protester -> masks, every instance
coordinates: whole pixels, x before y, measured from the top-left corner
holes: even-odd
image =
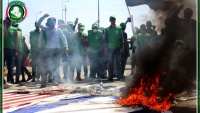
[[[61,30],[62,29],[56,28],[55,29],[56,19],[53,17],[51,17],[47,19],[47,24],[48,26],[46,27],[42,25],[41,24],[44,19],[50,15],[46,14],[44,16],[40,18],[37,24],[46,34],[47,38],[47,42],[46,47],[44,51],[44,56],[46,59],[47,65],[47,69],[48,71],[52,71],[53,77],[53,81],[52,85],[58,85],[58,83],[60,80],[59,70],[60,60],[59,54],[60,50],[60,47],[59,42],[61,38],[63,42],[65,47],[66,53],[69,49],[68,48],[68,44],[66,39],[64,35]],[[46,75],[44,75],[42,79],[41,88],[44,87],[46,87]]]
[[[32,77],[33,77],[31,82],[36,82],[35,79],[38,79],[40,74],[38,72],[38,66],[40,65],[39,62],[39,57],[38,53],[39,53],[38,49],[39,35],[41,31],[40,30],[37,24],[37,22],[35,22],[35,27],[36,29],[30,32],[30,44],[31,48],[30,46],[31,50],[30,48],[31,52],[31,59],[32,73]]]
[[[92,30],[88,30],[88,50],[90,65],[90,78],[95,79],[96,77],[96,73],[98,77],[100,79],[101,79],[101,75],[100,62],[100,55],[102,54],[103,40],[103,35],[101,30],[98,30],[98,26],[95,22],[93,25],[92,23]]]
[[[108,54],[108,70],[109,76],[108,81],[113,81],[113,68],[114,56],[116,57],[117,69],[117,77],[118,79],[122,79],[121,71],[120,60],[120,52],[123,52],[124,50],[123,42],[124,44],[123,38],[122,31],[120,26],[116,26],[116,18],[114,16],[110,16],[110,20],[111,24],[109,28],[108,26],[105,31],[105,38],[106,46]]]
[[[124,76],[124,74],[126,63],[127,60],[130,55],[128,41],[127,40],[128,36],[127,38],[127,33],[125,31],[126,27],[126,23],[121,23],[120,25],[122,29],[123,33],[124,43],[124,49],[125,49],[121,54],[121,75]]]
[[[23,46],[22,51],[22,61],[21,70],[22,78],[21,82],[25,82],[31,80],[32,79],[32,75],[31,74],[26,67],[25,65],[24,67],[24,64],[30,52],[30,51],[25,41],[25,37],[23,37],[23,41],[22,42]],[[25,72],[28,76],[27,81],[24,73]]]
[[[146,24],[146,33],[152,35],[152,37],[155,41],[157,38],[157,32],[155,30],[155,26],[153,26],[151,21],[147,21]]]
[[[83,53],[81,54],[82,56],[81,55],[82,59],[82,63],[84,72],[84,78],[87,79],[88,77],[88,72],[87,61],[88,53],[87,48],[88,44],[87,46],[87,42],[86,38],[87,40],[87,35],[86,34],[82,32],[81,36],[83,40],[82,41]],[[82,29],[84,32],[85,26],[83,24],[79,23],[78,27],[80,28],[84,26],[84,29]]]
[[[69,63],[70,61],[68,60],[69,52],[71,51],[69,51],[67,55],[65,49],[65,48],[63,43],[61,39],[60,41],[60,53],[62,61],[63,71],[64,77],[62,78],[66,80],[64,81],[68,81],[69,77],[70,75],[71,77],[71,74],[69,70],[68,72]],[[70,50],[72,49],[71,42],[71,33],[67,30],[68,29],[62,26],[63,24],[64,26],[64,21],[62,20],[58,20],[58,26],[62,31],[65,36],[67,41],[68,41],[68,45],[69,49]],[[71,58],[71,54],[70,52],[70,56]]]
[[[85,59],[86,51],[87,51],[85,47],[86,45],[86,41],[87,35],[84,33],[83,32],[85,28],[85,26],[84,25],[80,23],[78,26],[78,31],[72,39],[72,41],[74,44],[72,59],[72,64],[70,69],[73,76],[71,76],[70,80],[73,81],[74,76],[73,74],[75,70],[76,67],[77,75],[76,79],[77,81],[81,81],[84,80],[80,77],[81,71],[81,65],[85,63],[82,63],[87,61],[82,61],[87,59]],[[84,67],[84,71],[86,75],[87,70],[88,69]],[[87,68],[87,65],[86,66]]]
[[[107,58],[107,53],[105,52],[106,48],[105,46],[106,46],[104,39],[105,39],[105,28],[101,27],[98,29],[101,30],[103,35],[103,42],[102,47],[102,51],[100,55],[100,60],[99,58],[100,62],[100,65],[101,75],[100,75],[102,79],[107,79],[108,78],[107,75],[107,69],[108,65]]]
[[[135,57],[136,61],[136,67],[137,65],[139,70],[140,67],[139,66],[140,62],[139,64],[140,60],[140,51],[142,51],[145,47],[146,46],[148,45],[146,44],[150,44],[153,40],[153,39],[151,35],[146,33],[146,28],[145,24],[142,24],[140,27],[140,32],[142,33],[137,34],[137,38],[138,48],[137,47],[139,55],[139,57],[138,55],[136,59]]]
[[[4,23],[3,27],[4,31],[3,29],[3,34],[4,38],[7,37],[8,34],[5,21],[4,21],[3,25]],[[3,87],[4,85],[4,89],[11,88],[9,87],[13,86],[13,84],[7,83],[5,79],[4,80],[4,76],[3,75],[4,82]],[[4,73],[6,69],[4,66]],[[2,49],[0,49],[0,52],[2,52]],[[2,32],[1,30],[0,32]]]
[[[146,27],[143,23],[140,27],[140,32],[142,33],[137,34],[137,41],[139,48],[139,50],[142,50],[147,44],[151,42],[153,38],[152,37],[150,34],[146,33]]]
[[[22,40],[22,31],[19,27],[18,29],[18,23],[13,23],[13,25],[11,25],[17,29],[18,39],[18,45],[17,56],[15,56],[15,60],[16,70],[16,75],[15,82],[16,84],[20,83],[19,76],[20,78],[20,74],[22,63],[22,47],[23,49],[22,45],[23,47]]]
[[[185,43],[186,48],[191,49],[197,48],[196,47],[196,39],[197,35],[196,33],[196,29],[197,23],[196,25],[196,20],[192,19],[193,13],[192,9],[188,8],[187,7],[184,11],[184,17],[183,21],[181,25],[182,25],[181,28],[182,28],[181,31],[181,37],[180,37]]]
[[[7,82],[10,83],[14,83],[13,74],[13,68],[14,56],[17,56],[18,50],[18,41],[17,37],[18,39],[17,29],[11,26],[12,24],[11,20],[8,18],[6,18],[5,22],[4,20],[5,24],[5,25],[7,29],[7,36],[4,36],[4,65],[6,64],[8,71]]]

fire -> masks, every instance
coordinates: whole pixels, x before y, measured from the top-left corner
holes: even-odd
[[[165,72],[161,72],[157,74],[156,73],[155,78],[149,78],[147,74],[145,74],[143,78],[141,78],[139,86],[135,88],[131,88],[129,89],[130,93],[126,96],[128,97],[118,99],[116,102],[118,104],[125,105],[123,106],[127,106],[144,105],[142,106],[147,107],[152,110],[161,111],[168,110],[171,106],[171,102],[169,101],[172,96],[172,95],[170,92],[167,97],[163,99],[158,98],[158,92],[159,80],[161,75],[165,75]]]
[[[42,95],[51,94],[51,92],[47,90],[42,90],[42,92],[41,90],[39,94]]]

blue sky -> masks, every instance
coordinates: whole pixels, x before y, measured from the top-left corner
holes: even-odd
[[[29,37],[29,33],[30,31],[35,29],[34,27],[34,23],[36,20],[36,12],[37,14],[37,19],[38,19],[42,16],[47,13],[52,17],[55,17],[58,21],[58,19],[62,19],[62,3],[63,5],[63,9],[66,5],[67,10],[66,15],[67,21],[73,21],[77,18],[79,18],[79,22],[84,24],[86,28],[85,31],[91,29],[91,25],[98,20],[98,0],[70,0],[66,2],[68,0],[20,0],[25,3],[28,13],[26,19],[19,24],[19,27],[22,28],[24,36]],[[100,26],[103,27],[107,27],[110,25],[109,18],[113,14],[116,18],[116,23],[118,26],[121,22],[125,22],[127,18],[129,15],[128,10],[126,6],[125,0],[99,0],[100,4]],[[135,26],[139,27],[140,25],[145,23],[147,20],[151,20],[151,18],[147,18],[147,16],[152,10],[146,5],[141,5],[139,6],[133,7],[129,7],[130,11],[134,18],[134,22]],[[4,0],[3,3],[3,18],[5,18],[5,13],[8,2],[8,0]],[[127,29],[126,31],[128,34],[129,39],[132,35],[131,25],[130,23],[127,25]],[[46,18],[42,24],[45,25],[46,22]],[[63,11],[63,15],[65,18],[65,16]],[[10,2],[14,0],[9,0]],[[38,12],[42,11],[43,12],[39,13]]]

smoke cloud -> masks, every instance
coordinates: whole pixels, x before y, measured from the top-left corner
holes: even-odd
[[[155,41],[146,45],[145,49],[142,50],[136,53],[137,63],[137,70],[135,74],[133,74],[132,78],[128,80],[126,86],[128,90],[131,87],[136,87],[139,85],[140,81],[144,74],[148,74],[150,78],[154,76],[157,72],[161,71],[165,71],[166,75],[161,77],[159,86],[159,93],[161,97],[166,97],[170,93],[174,94],[174,95],[182,93],[184,91],[190,91],[197,88],[195,83],[196,79],[196,21],[193,19],[196,19],[196,1],[194,0],[189,1],[185,0],[167,0],[172,3],[168,8],[162,8],[156,9],[156,5],[160,5],[156,2],[151,2],[151,8],[156,11],[155,16],[153,24],[155,20],[157,29],[164,28],[162,36],[164,38],[159,38]],[[192,18],[188,19],[184,18],[183,12],[187,8],[191,8],[193,12]],[[175,40],[183,40],[184,44],[184,48],[181,48],[175,44]],[[130,92],[127,90],[123,96],[125,96]],[[149,2],[143,4],[149,5]],[[135,2],[138,0],[131,0]],[[183,7],[180,6],[183,5]]]

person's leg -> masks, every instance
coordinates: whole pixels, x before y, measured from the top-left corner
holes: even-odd
[[[67,65],[68,63],[67,72],[67,78],[66,76],[67,79],[65,81],[71,80],[71,78],[73,75],[71,74],[73,74],[71,70],[72,66],[73,61],[72,63],[73,57],[72,59],[73,55],[71,52],[68,52]]]
[[[7,65],[8,73],[7,82],[12,83],[14,83],[13,74],[13,69],[14,55],[14,50],[10,49],[5,51],[7,51],[7,58],[6,59],[7,63],[6,61]]]
[[[73,81],[74,79],[74,74],[75,68],[77,64],[76,63],[76,55],[72,54],[71,55],[70,60],[71,58],[70,65],[70,70],[69,68],[70,72],[70,76],[68,76],[70,81]]]
[[[125,54],[121,54],[121,75],[124,76],[124,73],[127,59],[127,55]]]
[[[89,55],[90,67],[90,78],[95,79],[95,71],[94,73],[95,69],[95,67],[94,63],[95,65],[94,56],[91,52]]]
[[[76,63],[76,67],[77,75],[76,80],[78,81],[82,81],[81,76],[80,78],[81,74],[81,65],[83,64],[82,61],[82,56],[78,55],[77,54],[75,58],[77,58],[76,62],[73,63]],[[74,59],[74,61],[75,61],[75,60]]]
[[[67,54],[65,51],[61,51],[60,56],[61,54],[62,61],[63,75],[64,75],[63,79],[67,80],[68,78],[67,79],[68,67],[68,63],[67,59],[68,55]]]
[[[116,57],[116,61],[117,73],[117,77],[118,79],[122,79],[123,75],[122,77],[121,70],[121,58],[120,49],[117,49],[117,51],[116,49],[114,53]]]
[[[102,60],[98,60],[102,58],[101,57],[100,54],[102,53],[96,53],[95,56],[95,62],[94,60],[95,64],[95,72],[97,75],[99,79],[103,79],[102,70],[101,64]]]
[[[113,63],[114,55],[114,51],[111,49],[109,49],[108,54],[108,74],[109,78],[108,79],[109,81],[113,81]]]
[[[22,79],[21,82],[26,82],[25,76],[24,71],[25,73],[24,69],[24,65],[23,65],[25,60],[24,59],[24,55],[22,55],[22,59],[21,70]]]
[[[87,60],[86,54],[83,54],[82,58],[84,58],[82,60],[84,72],[84,77],[87,78],[88,78],[88,73]]]
[[[47,72],[50,71],[50,66],[52,65],[51,62],[50,55],[51,57],[51,50],[47,49],[46,48],[43,52],[42,50],[42,56],[43,62],[42,60],[43,64],[40,69],[41,69],[41,78],[42,76],[41,84],[41,88],[46,87],[47,76]]]
[[[18,52],[18,56],[16,58],[16,84],[20,83],[19,77],[20,79],[20,73],[22,62],[22,53],[20,52]]]
[[[3,53],[4,57],[4,67],[7,67],[3,69],[5,70],[7,68],[8,68],[7,65],[7,60],[8,54],[8,50],[4,49],[4,55]],[[7,77],[7,82],[10,81],[10,78],[8,74]]]
[[[36,51],[31,51],[31,59],[32,73],[32,77],[33,77],[31,82],[35,82],[36,72],[36,61],[38,53],[34,52]]]
[[[54,82],[56,86],[58,82],[59,84],[61,82],[59,69],[60,63],[60,57],[59,53],[60,55],[59,51],[61,50],[57,49],[52,49],[53,53],[51,54],[53,55],[52,59],[53,63],[52,61],[53,66],[52,64],[53,67],[52,68],[53,71],[52,72],[53,78],[54,79],[53,82],[54,80],[53,84]]]
[[[40,88],[42,88],[46,87],[47,75],[47,73],[42,73],[41,75],[42,79]]]
[[[4,85],[3,83],[4,89],[10,88],[12,85],[13,84],[6,83],[5,78],[4,81]]]
[[[69,80],[72,81],[74,80],[74,76],[75,66],[73,63],[70,68],[70,71],[71,75],[69,76]]]
[[[135,68],[137,63],[136,62],[136,57],[135,52],[132,52],[131,59],[131,75],[132,75],[137,71],[135,69],[137,68]]]

